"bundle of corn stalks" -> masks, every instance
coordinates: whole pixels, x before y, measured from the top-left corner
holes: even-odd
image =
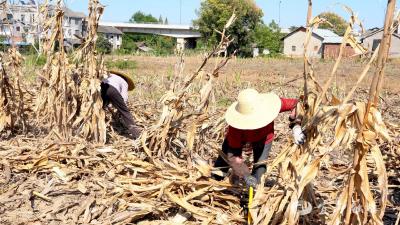
[[[15,132],[17,128],[25,132],[27,128],[27,118],[25,106],[26,102],[24,98],[25,97],[24,93],[26,92],[21,82],[22,72],[22,62],[23,60],[20,54],[15,47],[11,47],[7,53],[0,53],[0,99],[0,103],[1,107],[0,112],[0,132],[2,132],[6,127]]]
[[[79,75],[79,88],[78,92],[80,105],[79,115],[73,123],[73,127],[77,127],[77,133],[89,141],[93,141],[104,144],[106,141],[106,132],[105,113],[102,107],[103,103],[101,98],[100,87],[100,82],[105,72],[103,58],[96,55],[96,44],[98,23],[104,9],[97,0],[91,0],[89,3],[88,34],[83,44],[76,54],[75,58],[76,66],[75,74]]]
[[[341,60],[344,48],[348,42],[357,47],[351,34],[353,26],[358,20],[353,13],[342,43],[339,56],[332,70],[331,77],[322,88],[315,78],[312,65],[307,55],[308,45],[312,30],[316,28],[323,20],[317,17],[311,20],[311,8],[313,3],[309,0],[309,6],[307,36],[305,44],[305,72],[305,94],[304,105],[299,109],[308,138],[308,143],[304,146],[292,145],[283,150],[268,169],[269,174],[276,169],[278,170],[278,182],[269,190],[263,190],[263,183],[258,189],[251,212],[255,219],[254,224],[296,224],[300,222],[304,224],[383,224],[382,219],[385,211],[387,200],[387,175],[381,151],[379,147],[381,142],[390,142],[391,139],[387,128],[378,109],[379,88],[384,74],[383,70],[387,57],[390,37],[393,31],[391,28],[395,1],[389,1],[383,41],[379,53],[375,53],[361,75],[359,81],[343,101],[332,95],[330,102],[326,94],[331,84]],[[339,193],[332,190],[317,190],[313,184],[321,169],[334,170],[328,156],[339,149],[349,152],[353,151],[353,163],[348,167],[334,173],[343,180],[343,190]],[[377,71],[372,86],[368,103],[358,102],[348,103],[358,84],[365,76],[377,56]],[[377,178],[377,188],[372,191],[370,180],[372,169],[376,169]]]
[[[11,131],[15,133],[17,129],[26,132],[27,126],[25,109],[26,105],[24,99],[25,88],[23,86],[21,82],[22,72],[22,64],[23,60],[22,57],[14,45],[5,52],[1,52],[0,55],[0,107],[1,105],[0,114],[0,133],[7,128]],[[0,8],[4,13],[9,11],[7,1],[0,3]],[[5,24],[0,25],[5,29]],[[11,26],[7,28],[11,31]],[[4,19],[8,21],[8,18]]]
[[[43,32],[46,36],[43,45],[43,51],[47,58],[46,63],[39,77],[41,81],[40,90],[36,100],[37,123],[42,126],[47,124],[47,129],[49,129],[59,138],[63,140],[70,140],[73,135],[72,125],[77,111],[76,86],[72,74],[72,68],[70,64],[64,47],[64,42],[63,25],[64,13],[61,8],[61,1],[58,1],[57,6],[53,17],[48,18],[43,26]],[[48,14],[48,6],[45,5],[42,11]],[[44,15],[45,19],[49,16]]]
[[[159,157],[170,156],[170,157],[178,155],[184,158],[191,157],[195,153],[199,153],[202,155],[207,152],[206,148],[211,146],[204,145],[204,131],[210,128],[210,123],[213,119],[218,121],[218,129],[214,129],[214,135],[220,135],[224,127],[223,118],[214,118],[213,114],[209,112],[209,104],[212,99],[213,85],[215,78],[218,77],[219,72],[227,63],[231,56],[222,58],[212,71],[207,73],[204,69],[211,57],[225,51],[232,41],[229,36],[226,36],[226,31],[234,22],[236,17],[234,13],[225,26],[222,32],[219,32],[221,36],[221,41],[211,52],[207,54],[198,69],[191,75],[185,78],[184,82],[173,82],[171,89],[161,98],[162,108],[162,113],[158,123],[145,132],[141,139],[142,145],[149,157],[152,157],[153,152]],[[193,83],[196,78],[206,76],[207,80],[200,91],[200,96],[193,91]],[[182,59],[177,67],[179,72],[175,79],[182,78],[182,73],[184,65]]]

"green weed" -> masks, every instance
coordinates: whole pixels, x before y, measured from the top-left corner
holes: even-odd
[[[135,61],[129,60],[115,60],[111,61],[106,61],[105,63],[107,67],[108,68],[113,69],[128,70],[132,70],[137,68],[137,63]]]

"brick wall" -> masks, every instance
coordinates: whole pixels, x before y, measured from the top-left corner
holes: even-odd
[[[326,59],[336,59],[339,55],[340,48],[340,44],[324,44],[323,47],[323,58]],[[344,50],[343,55],[343,57],[350,57],[354,55],[355,53],[354,49],[351,46],[347,45]]]

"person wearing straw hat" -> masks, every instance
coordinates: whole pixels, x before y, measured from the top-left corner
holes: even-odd
[[[109,75],[108,78],[104,79],[101,84],[101,94],[103,101],[103,108],[106,109],[110,103],[117,109],[121,116],[124,124],[128,129],[131,139],[137,139],[140,135],[140,131],[137,127],[127,105],[128,99],[128,91],[132,91],[135,87],[134,83],[131,77],[124,73],[117,71],[108,71]]]
[[[262,176],[266,171],[266,166],[264,163],[260,165],[254,165],[252,173],[244,162],[242,156],[242,148],[248,143],[252,146],[254,163],[262,162],[267,159],[272,146],[274,135],[274,121],[277,117],[279,113],[284,112],[291,111],[290,120],[295,143],[299,145],[305,143],[305,136],[302,131],[299,121],[296,121],[296,107],[298,103],[297,99],[280,98],[275,93],[260,93],[253,89],[246,89],[239,93],[237,101],[232,104],[227,110],[225,115],[225,119],[229,127],[224,141],[222,146],[222,150],[226,156],[227,162],[220,155],[213,166],[220,169],[226,173],[231,166],[234,176],[244,179],[247,186],[255,187],[260,181]],[[224,178],[216,176],[215,178],[219,180]]]

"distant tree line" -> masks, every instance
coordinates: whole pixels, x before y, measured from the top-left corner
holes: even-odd
[[[281,50],[281,39],[283,35],[277,23],[274,21],[268,24],[264,24],[262,20],[263,14],[262,10],[257,6],[254,0],[206,0],[201,2],[201,6],[198,12],[198,19],[194,21],[194,24],[198,26],[203,36],[203,40],[206,40],[205,46],[211,47],[216,44],[220,39],[220,34],[216,31],[221,31],[234,11],[237,17],[236,22],[232,25],[228,32],[234,40],[228,51],[229,54],[238,49],[238,55],[245,57],[251,56],[253,48],[256,47],[261,50],[266,49],[272,54],[278,54]]]
[[[130,54],[134,53],[138,51],[138,45],[144,45],[152,49],[152,53],[159,55],[172,54],[174,50],[176,42],[175,38],[151,34],[123,34],[122,39],[122,45],[119,52],[125,54]],[[164,18],[160,15],[159,19],[150,14],[146,14],[140,11],[134,13],[129,21],[129,22],[134,23],[147,23],[164,24],[168,24],[168,18],[162,19]]]
[[[137,11],[139,12],[134,13],[129,21],[129,22],[134,23],[146,23],[163,24],[168,24],[168,20],[167,16],[164,20],[163,18],[160,14],[159,19],[156,19],[153,15],[149,14],[145,14],[145,13],[141,11]]]

